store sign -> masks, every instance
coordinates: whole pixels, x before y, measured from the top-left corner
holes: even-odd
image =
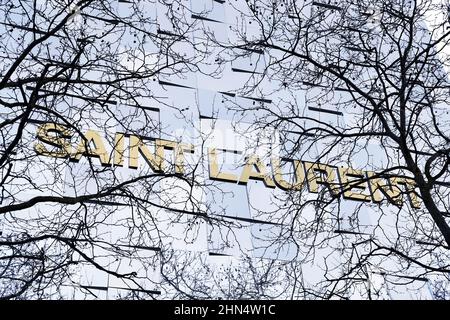
[[[271,158],[270,162],[271,170],[255,155],[247,157],[242,167],[236,172],[226,172],[221,169],[218,162],[218,148],[208,148],[209,179],[242,184],[247,184],[249,179],[262,180],[267,188],[279,188],[293,191],[308,187],[309,192],[318,193],[321,185],[328,187],[331,193],[336,196],[342,195],[345,199],[379,203],[385,199],[399,206],[404,203],[404,195],[408,197],[412,207],[420,208],[420,201],[415,191],[415,183],[411,178],[394,176],[387,178],[378,177],[375,172],[358,170],[347,167],[335,167],[325,164],[292,159]],[[116,133],[111,153],[107,151],[105,140],[97,131],[89,130],[83,133],[83,137],[74,147],[71,142],[74,134],[67,126],[51,123],[47,123],[38,127],[37,137],[40,142],[35,144],[35,151],[41,155],[62,158],[68,158],[74,161],[79,161],[83,156],[98,158],[103,166],[124,166],[126,157],[129,168],[137,169],[143,159],[154,172],[162,173],[167,172],[165,154],[165,150],[172,150],[176,174],[185,174],[185,153],[194,153],[194,145],[161,139],[153,139],[155,152],[151,152],[145,140],[139,136]],[[290,162],[293,167],[293,181],[287,181],[282,171],[282,163]],[[57,150],[49,150],[50,146]]]

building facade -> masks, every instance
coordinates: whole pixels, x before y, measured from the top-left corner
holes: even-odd
[[[397,149],[378,135],[365,137],[376,128],[357,88],[331,78],[317,66],[307,65],[304,51],[292,49],[293,42],[311,37],[318,64],[330,60],[330,74],[354,61],[353,80],[363,88],[378,85],[371,72],[359,67],[357,59],[371,60],[355,37],[381,30],[378,12],[367,4],[353,4],[328,1],[248,1],[238,0],[108,1],[101,5],[81,2],[65,4],[42,0],[32,9],[60,21],[65,14],[64,28],[58,29],[30,53],[9,81],[17,84],[2,87],[3,154],[11,153],[2,165],[2,213],[0,223],[3,256],[9,264],[3,264],[2,295],[56,299],[178,298],[223,299],[433,299],[446,292],[445,251],[439,245],[424,253],[419,245],[424,233],[439,238],[412,176],[406,171],[390,172],[404,163]],[[15,9],[2,4],[5,39],[4,50],[9,59],[37,36],[24,17],[12,22]],[[437,103],[436,110],[443,132],[448,132],[449,119],[446,105]],[[382,43],[385,62],[393,60],[388,41]],[[354,16],[356,35],[349,34],[348,16]],[[27,105],[14,109],[22,93]],[[272,40],[262,43],[260,34],[270,34]],[[4,63],[2,74],[8,76],[10,64]],[[20,132],[19,143],[8,149]],[[27,261],[26,255],[43,258]],[[359,17],[365,17],[364,31]],[[449,198],[442,192],[443,204]],[[416,36],[426,39],[418,29]],[[427,149],[417,140],[418,148]]]

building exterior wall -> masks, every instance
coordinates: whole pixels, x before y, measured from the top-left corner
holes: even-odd
[[[80,91],[56,107],[69,119],[73,119],[82,134],[95,134],[93,148],[100,150],[99,141],[104,143],[106,154],[57,158],[47,140],[51,130],[39,136],[39,130],[55,120],[51,115],[35,113],[23,132],[24,147],[20,155],[39,158],[32,162],[14,162],[14,174],[32,177],[34,185],[19,178],[10,181],[6,191],[15,202],[35,196],[51,194],[75,197],[98,192],[116,184],[147,175],[149,179],[125,187],[130,198],[112,195],[100,200],[88,199],[81,204],[40,204],[18,214],[5,215],[0,218],[2,237],[14,234],[20,227],[36,234],[69,217],[70,224],[61,234],[68,238],[84,230],[82,224],[89,225],[88,242],[69,258],[80,262],[71,266],[59,285],[49,284],[45,291],[49,298],[83,299],[148,298],[240,298],[313,299],[311,292],[326,292],[325,277],[341,277],[346,271],[341,268],[352,256],[341,248],[350,246],[357,239],[375,238],[390,245],[401,221],[401,228],[413,228],[407,218],[415,203],[404,194],[402,209],[386,200],[379,203],[370,185],[326,207],[319,218],[324,222],[314,229],[312,223],[318,219],[315,206],[306,202],[317,199],[328,187],[314,176],[311,180],[306,166],[317,161],[333,172],[337,188],[342,188],[342,170],[349,168],[362,170],[362,175],[384,169],[394,156],[373,141],[361,146],[351,159],[341,159],[340,149],[318,158],[327,145],[326,140],[309,147],[307,140],[300,148],[290,148],[299,134],[285,128],[261,127],[259,105],[276,113],[285,101],[295,101],[298,114],[342,129],[359,119],[342,102],[349,98],[349,93],[337,90],[325,106],[316,102],[323,89],[308,86],[261,96],[240,91],[254,75],[264,71],[270,60],[264,53],[252,52],[219,64],[218,59],[227,60],[226,54],[208,38],[205,30],[213,32],[216,41],[225,42],[236,36],[236,23],[247,23],[244,28],[249,37],[259,31],[235,9],[246,8],[244,1],[181,0],[174,7],[155,1],[141,2],[142,12],[157,22],[148,29],[163,38],[165,33],[178,32],[167,16],[168,9],[176,10],[188,22],[197,22],[197,28],[187,34],[186,44],[179,43],[171,49],[197,59],[197,69],[183,71],[179,74],[157,74],[145,85],[151,96],[142,95],[137,82],[135,99],[112,99],[106,103],[85,101]],[[348,280],[344,298],[366,298],[370,289],[374,298],[399,299],[428,299],[434,297],[427,281],[410,281],[410,273],[396,282],[376,268],[397,269],[395,259],[379,257],[376,263],[361,266],[361,279]],[[134,48],[135,57],[120,56],[118,64],[129,70],[162,57],[161,47],[151,43],[133,47],[133,34],[123,34],[107,40],[123,48]],[[290,184],[296,184],[295,169],[301,170],[306,179],[298,189],[285,190],[275,181],[273,159],[283,159],[282,175]],[[158,171],[143,151],[131,152],[141,140],[150,155],[163,156],[164,170]],[[119,1],[115,4],[119,13],[125,16],[132,6],[132,2]],[[203,58],[187,43],[211,45]],[[73,149],[83,147],[83,143],[74,135],[66,139]],[[316,2],[307,2],[303,9],[306,16],[319,7]],[[263,92],[270,92],[272,82],[264,79],[258,86]],[[58,253],[59,248],[46,239],[39,244]],[[123,155],[117,155],[119,133],[123,139]],[[219,177],[214,173],[214,154],[218,171],[227,175]],[[180,147],[184,162],[177,167],[177,163]],[[257,177],[265,167],[267,178]],[[86,257],[94,257],[95,264],[86,261]],[[253,156],[260,164],[248,163]],[[215,78],[209,74],[220,68]],[[367,200],[355,199],[355,193]],[[252,173],[245,179],[245,170]],[[158,143],[166,145],[158,150]]]

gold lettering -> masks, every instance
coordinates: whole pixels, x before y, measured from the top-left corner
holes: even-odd
[[[368,171],[367,174],[369,178],[369,183],[372,190],[372,197],[374,202],[380,203],[383,199],[383,193],[389,201],[398,206],[401,206],[403,202],[401,195],[401,189],[396,186],[389,185],[386,179],[378,178],[380,177],[374,178],[375,174],[376,176],[375,172]]]
[[[298,190],[300,190],[304,183],[305,179],[304,167],[302,163],[302,161],[296,160],[294,160],[294,164],[296,175],[296,182],[297,182],[296,186],[298,186]]]
[[[421,208],[421,201],[415,189],[416,185],[412,178],[391,176],[387,179],[376,177],[376,173],[371,171],[366,172],[345,167],[337,168],[320,163],[304,162],[297,160],[272,158],[271,162],[273,174],[273,179],[268,175],[265,164],[255,155],[248,157],[239,178],[234,174],[220,171],[218,163],[216,148],[208,148],[208,165],[211,179],[243,184],[247,184],[250,179],[262,180],[267,187],[273,188],[277,186],[284,190],[301,190],[306,176],[310,192],[319,193],[319,185],[326,185],[334,195],[339,195],[342,185],[344,198],[353,200],[381,202],[384,198],[400,207],[403,203],[402,194],[407,193],[412,207]],[[74,152],[70,143],[73,133],[67,126],[53,123],[47,123],[39,126],[36,133],[38,140],[46,144],[36,143],[34,147],[38,154],[62,158],[69,157],[78,161],[84,155],[90,157],[98,157],[103,165],[109,165],[124,166],[125,134],[116,132],[112,159],[106,150],[101,134],[93,130],[89,130],[85,133]],[[151,152],[140,137],[131,135],[129,139],[129,168],[138,168],[139,156],[142,155],[154,172],[164,172],[165,149],[173,150],[176,174],[185,174],[185,152],[194,153],[194,145],[159,139],[155,139],[155,153]],[[292,163],[295,174],[291,181],[287,181],[283,175],[281,161]],[[49,151],[45,144],[58,148],[58,151]],[[368,185],[364,180],[367,174]]]
[[[108,153],[104,145],[102,138],[99,133],[93,130],[88,130],[84,135],[78,145],[76,152],[72,155],[72,159],[79,161],[81,156],[85,155],[89,157],[99,157],[101,164],[106,166],[110,164],[110,158]],[[91,141],[94,145],[94,148],[91,147]]]
[[[125,149],[124,145],[125,137],[123,133],[116,133],[115,135],[114,154],[114,165],[119,166],[123,166],[124,164],[124,155]]]
[[[154,172],[164,172],[164,162],[163,164],[164,156],[164,148],[156,143],[156,150],[155,154],[152,154],[142,140],[138,137],[134,135],[130,135],[129,167],[131,168],[138,169],[138,162],[139,154],[141,154]]]
[[[244,184],[248,183],[249,178],[260,180],[263,180],[266,187],[275,188],[276,186],[274,182],[268,175],[266,171],[265,165],[261,162],[259,158],[255,156],[250,156],[247,160],[242,171],[239,181],[240,184]],[[256,167],[256,171],[252,169]]]
[[[344,198],[349,199],[363,201],[371,201],[371,197],[370,194],[364,194],[363,191],[366,190],[366,182],[357,182],[357,180],[362,180],[366,177],[364,172],[360,170],[356,170],[351,168],[339,168],[339,173],[340,179],[342,183],[342,187],[344,191],[343,194]],[[357,178],[356,181],[348,178]],[[353,189],[359,189],[358,191],[354,191]]]
[[[185,159],[184,152],[187,152],[194,153],[194,146],[191,144],[177,143],[177,142],[159,139],[158,138],[156,142],[157,148],[158,148],[173,150],[174,150],[175,166],[175,172],[178,174],[184,174],[185,170],[185,163],[184,165]]]
[[[319,192],[319,184],[323,184],[327,186],[334,195],[339,194],[339,186],[336,180],[336,173],[334,168],[327,165],[318,163],[304,162],[304,165],[306,170],[306,174],[310,192],[317,193]],[[322,176],[325,175],[325,178]]]
[[[46,147],[41,143],[35,144],[34,148],[37,153],[43,155],[60,158],[65,158],[70,156],[71,152],[71,148],[70,141],[66,140],[72,138],[72,133],[68,127],[62,125],[51,123],[46,123],[37,128],[37,138],[41,141],[61,149],[60,151],[48,151]],[[53,131],[57,135],[55,136],[48,135]]]
[[[272,169],[273,171],[275,184],[279,187],[284,190],[301,190],[304,179],[304,175],[303,168],[300,161],[296,160],[287,160],[293,163],[294,168],[295,172],[295,183],[291,183],[283,179],[282,171],[281,168],[280,159],[276,158],[272,158]]]
[[[408,193],[411,205],[414,208],[420,208],[421,206],[421,202],[416,192],[415,191],[416,184],[414,180],[415,179],[403,177],[394,177],[390,179],[392,184],[403,185],[406,187],[406,193]]]

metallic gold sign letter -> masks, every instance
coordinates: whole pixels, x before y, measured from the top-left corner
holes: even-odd
[[[339,174],[342,185],[343,190],[344,190],[343,194],[344,198],[349,199],[363,201],[371,201],[371,197],[370,194],[364,194],[363,191],[365,191],[368,186],[367,182],[358,182],[358,180],[366,180],[365,172],[360,170],[356,170],[351,168],[339,168]],[[358,188],[358,191],[353,190]]]
[[[161,146],[155,145],[156,150],[155,154],[152,154],[142,140],[142,139],[134,135],[130,135],[129,167],[131,168],[138,169],[138,163],[139,153],[143,156],[151,168],[155,172],[164,172],[164,150]]]
[[[99,157],[101,164],[106,166],[110,165],[110,158],[109,154],[106,150],[103,140],[99,133],[93,130],[88,130],[82,137],[82,138],[78,145],[76,152],[72,155],[72,159],[79,161],[82,155],[90,157]],[[94,146],[92,149],[92,142]]]
[[[240,184],[244,184],[248,183],[249,178],[263,180],[266,187],[275,188],[276,186],[274,182],[267,173],[264,163],[262,163],[258,157],[253,155],[253,156],[248,157],[245,164],[240,177],[239,182]],[[256,171],[252,169],[256,167]]]
[[[338,195],[340,191],[339,189],[339,185],[336,178],[336,172],[334,168],[327,165],[318,163],[304,162],[304,164],[307,174],[306,174],[310,192],[317,193],[319,192],[319,184],[323,184],[327,186],[334,195]]]
[[[39,154],[53,157],[64,158],[70,156],[71,152],[71,148],[70,141],[67,141],[72,137],[72,133],[67,126],[51,123],[46,123],[37,128],[37,136],[38,140],[58,148],[62,150],[58,151],[50,151],[41,143],[37,143],[34,147],[35,151]],[[49,135],[53,132],[56,135]]]
[[[280,159],[276,158],[272,158],[272,168],[275,182],[277,186],[284,190],[301,190],[304,179],[304,175],[303,168],[300,161],[294,160],[288,160],[288,162],[292,162],[295,174],[295,182],[289,182],[283,179],[282,171],[281,168]]]

